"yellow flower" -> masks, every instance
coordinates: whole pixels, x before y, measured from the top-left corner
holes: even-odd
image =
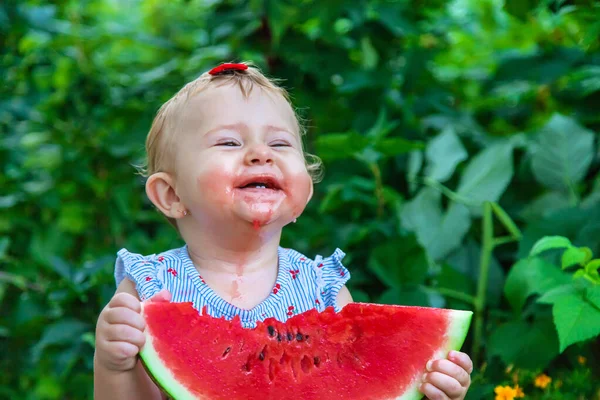
[[[495,400],[514,400],[517,394],[516,390],[509,386],[497,386],[494,390],[495,395]]]
[[[516,384],[514,389],[516,393],[515,397],[517,398],[521,398],[525,397],[525,395],[521,388],[520,388],[518,384]]]
[[[578,356],[577,360],[580,365],[585,365],[587,360],[586,357],[579,355],[581,356]]]
[[[552,379],[548,376],[547,375],[542,373],[536,377],[534,381],[534,385],[539,388],[544,389],[551,383]]]

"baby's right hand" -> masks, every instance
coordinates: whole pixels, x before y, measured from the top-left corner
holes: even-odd
[[[100,366],[112,371],[125,371],[133,369],[137,362],[136,358],[145,341],[144,331],[145,327],[145,322],[141,314],[141,303],[139,299],[128,293],[121,292],[114,295],[112,299],[100,314],[96,329],[96,358]],[[169,291],[163,290],[151,298],[151,301],[170,301]]]

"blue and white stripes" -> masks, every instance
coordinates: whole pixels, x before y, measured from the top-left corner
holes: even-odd
[[[205,306],[210,316],[232,318],[237,315],[245,327],[253,327],[257,321],[273,317],[283,322],[293,315],[315,308],[321,311],[332,305],[337,311],[336,299],[340,290],[350,277],[349,271],[344,267],[341,261],[345,255],[339,248],[328,258],[318,256],[312,260],[292,249],[278,248],[279,268],[276,282],[269,297],[252,309],[248,310],[239,308],[226,301],[205,284],[190,258],[186,246],[156,255],[144,256],[139,254],[131,253],[125,249],[119,250],[115,268],[115,277],[117,285],[126,277],[135,283],[139,295],[142,300],[152,296],[164,288],[171,292],[173,302],[192,302],[197,310],[202,310]]]

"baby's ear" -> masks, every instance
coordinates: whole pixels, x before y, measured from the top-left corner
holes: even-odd
[[[182,217],[183,215],[182,211],[184,208],[175,190],[173,177],[169,174],[164,172],[159,172],[151,175],[148,179],[145,186],[147,195],[150,200],[165,216],[176,219]]]

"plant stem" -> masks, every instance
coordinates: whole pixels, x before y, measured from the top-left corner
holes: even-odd
[[[467,206],[479,206],[480,204],[460,195],[433,179],[429,177],[425,177],[421,179],[423,184],[439,191],[451,200],[457,203],[463,204]]]
[[[508,243],[510,243],[520,240],[512,236],[502,236],[504,237],[499,237],[494,239],[494,247]]]
[[[375,194],[378,204],[377,214],[379,218],[383,217],[385,210],[385,199],[383,193],[383,183],[380,169],[377,163],[369,163],[369,166],[373,175],[375,179]]]
[[[480,264],[479,277],[476,296],[474,305],[475,307],[475,329],[472,355],[474,363],[478,364],[480,361],[480,354],[484,330],[484,314],[486,303],[486,295],[489,271],[492,253],[494,246],[493,224],[492,217],[492,208],[491,203],[485,202],[483,206],[483,218],[482,245],[480,259]]]

